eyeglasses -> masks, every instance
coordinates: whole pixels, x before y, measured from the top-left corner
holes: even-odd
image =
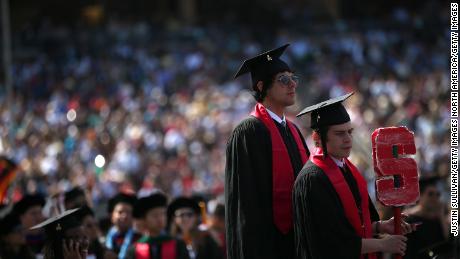
[[[281,75],[275,80],[279,82],[284,86],[289,86],[291,80],[296,84],[298,84],[300,81],[300,77],[295,75],[289,76],[291,75],[289,75],[285,74]]]

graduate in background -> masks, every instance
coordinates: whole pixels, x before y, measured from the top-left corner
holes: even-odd
[[[129,259],[189,259],[188,252],[185,243],[181,240],[176,239],[166,233],[167,215],[167,200],[166,196],[160,193],[156,193],[149,196],[140,198],[137,202],[134,209],[134,213],[136,217],[143,221],[145,235],[132,245],[128,251],[126,258]]]
[[[376,252],[384,252],[404,254],[406,247],[407,238],[402,235],[393,235],[393,219],[385,221],[379,221],[379,216],[368,194],[366,181],[355,166],[347,159],[352,149],[353,131],[349,116],[342,102],[353,94],[351,93],[306,108],[296,116],[311,113],[311,127],[314,131],[313,139],[317,148],[303,168],[295,182],[293,194],[294,223],[297,252],[298,258],[307,259],[356,259],[363,258],[376,259]],[[415,226],[402,221],[402,230],[403,234],[409,233],[415,230]],[[391,234],[379,239],[372,236],[382,233]]]
[[[198,204],[198,202],[193,199],[185,197],[179,197],[174,200],[171,203],[168,207],[168,220],[170,227],[170,232],[172,236],[183,239],[185,243],[190,259],[223,259],[222,251],[208,230],[200,229],[200,215],[201,210]]]
[[[20,200],[14,204],[13,209],[13,213],[19,218],[24,229],[27,244],[32,250],[36,255],[40,255],[44,244],[44,234],[42,229],[31,229],[32,226],[36,225],[44,220],[45,218],[43,215],[42,210],[45,204],[45,199],[42,195],[38,194],[27,194]]]
[[[136,196],[124,193],[119,193],[109,200],[108,211],[113,225],[107,233],[105,245],[108,249],[118,254],[118,259],[124,259],[128,248],[143,235],[134,230],[133,225],[133,209],[136,202]]]
[[[226,154],[225,185],[225,202],[227,255],[229,259],[251,259],[294,258],[294,239],[292,223],[292,207],[291,199],[294,180],[305,162],[308,160],[309,153],[305,141],[298,128],[285,118],[285,109],[295,103],[296,91],[300,80],[280,57],[288,45],[275,49],[261,54],[244,62],[235,77],[250,72],[252,80],[252,87],[257,104],[252,114],[237,125],[228,140]]]
[[[5,259],[11,258],[16,259],[34,259],[35,257],[34,253],[30,249],[27,245],[24,233],[24,229],[19,219],[15,214],[10,212],[7,215],[0,219],[0,258]]]
[[[447,206],[440,198],[441,194],[438,184],[442,179],[437,176],[432,176],[419,179],[420,198],[415,206],[405,211],[408,216],[407,222],[420,224],[415,232],[409,234],[407,244],[407,252],[403,259],[418,259],[441,258],[453,258],[454,248],[452,240],[449,240],[449,214]]]

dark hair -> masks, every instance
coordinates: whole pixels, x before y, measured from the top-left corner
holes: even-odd
[[[328,126],[321,126],[317,128],[312,129],[320,136],[321,142],[321,146],[323,150],[323,156],[327,156],[328,152],[327,151],[327,144],[326,144],[328,139],[327,137],[327,133],[330,127]]]
[[[254,93],[253,91],[253,96],[257,102],[262,102],[266,96],[267,95],[267,91],[273,86],[274,79],[274,75],[271,76],[266,78],[267,79],[257,81],[254,85],[253,83],[253,87]],[[262,81],[263,84],[261,92],[257,87],[257,83],[260,81]]]
[[[427,176],[429,177],[420,178],[419,181],[420,194],[424,193],[424,192],[429,186],[433,186],[436,187],[438,182],[440,181],[440,177],[438,176]]]

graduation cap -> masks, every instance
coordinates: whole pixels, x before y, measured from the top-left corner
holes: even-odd
[[[168,219],[172,219],[176,210],[183,208],[189,208],[193,210],[197,215],[200,215],[200,208],[198,202],[190,198],[184,197],[179,197],[172,201],[168,208],[167,213]]]
[[[133,207],[134,207],[137,200],[137,199],[135,195],[123,193],[119,193],[113,197],[108,201],[108,210],[109,214],[111,214],[115,208],[116,205],[120,203],[125,203],[130,205]]]
[[[54,239],[58,237],[62,237],[67,230],[76,227],[81,226],[81,222],[79,212],[80,208],[68,210],[41,223],[30,228],[31,230],[43,228],[45,231],[46,239]]]
[[[84,190],[79,187],[75,187],[70,190],[66,192],[65,191],[64,198],[64,203],[72,202],[73,201],[78,198],[82,196],[85,197],[85,193]]]
[[[320,127],[336,125],[345,123],[350,121],[350,117],[348,113],[342,103],[344,101],[355,93],[352,92],[345,95],[324,101],[320,103],[310,106],[304,109],[298,114],[295,116],[299,117],[309,113],[311,113],[311,129],[319,129]]]
[[[157,207],[167,207],[167,199],[165,195],[157,192],[157,193],[144,197],[138,199],[134,207],[133,214],[134,218],[143,218],[149,210],[153,209]]]
[[[250,72],[254,89],[258,81],[262,81],[280,72],[287,71],[291,71],[290,67],[282,60],[281,61],[280,57],[289,45],[287,44],[272,50],[265,52],[254,57],[249,59],[245,60],[233,78],[236,78],[243,74]]]
[[[21,200],[14,204],[13,209],[13,211],[19,215],[23,215],[28,209],[32,207],[37,206],[43,207],[45,204],[45,200],[43,196],[39,194],[29,194],[24,196]]]

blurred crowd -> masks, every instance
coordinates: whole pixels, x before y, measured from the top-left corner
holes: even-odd
[[[204,202],[202,197],[196,196],[192,198],[181,196],[172,200],[166,195],[159,191],[153,191],[138,197],[134,194],[119,192],[108,200],[107,217],[100,218],[95,215],[94,207],[89,205],[87,192],[79,187],[75,187],[64,194],[63,201],[50,200],[39,194],[26,195],[11,207],[0,207],[0,259],[35,259],[78,258],[101,259],[169,258],[188,259],[225,259],[225,239],[224,206],[221,201],[215,200]],[[49,209],[53,210],[55,216],[51,217],[48,224],[39,227],[35,227],[47,218],[43,212]],[[73,241],[80,256],[76,257],[63,248],[63,243],[68,244],[71,251]],[[152,249],[143,250],[138,247],[149,243]],[[170,247],[172,247],[176,256],[172,256]]]
[[[5,87],[0,84],[0,153],[19,163],[20,169],[10,196],[14,202],[26,194],[41,194],[48,197],[57,197],[77,186],[87,190],[90,204],[103,204],[120,191],[148,192],[158,188],[172,197],[200,194],[210,200],[224,194],[225,142],[233,127],[250,112],[254,104],[249,88],[249,77],[233,80],[234,74],[243,59],[284,43],[292,44],[283,57],[294,67],[301,78],[297,103],[287,115],[301,127],[309,146],[313,147],[306,120],[296,120],[294,115],[303,107],[350,91],[357,91],[347,106],[356,125],[355,147],[352,159],[368,179],[372,198],[374,175],[371,158],[370,134],[378,127],[406,126],[415,133],[416,156],[420,177],[441,176],[439,187],[442,201],[449,201],[449,122],[450,116],[449,95],[449,10],[445,7],[428,5],[417,12],[395,7],[385,19],[374,21],[338,20],[334,22],[316,22],[306,18],[290,21],[289,27],[267,28],[252,28],[234,24],[182,25],[174,21],[158,23],[110,18],[100,25],[91,25],[81,21],[71,25],[58,24],[45,18],[38,23],[29,24],[13,34],[13,99],[8,101]]]

